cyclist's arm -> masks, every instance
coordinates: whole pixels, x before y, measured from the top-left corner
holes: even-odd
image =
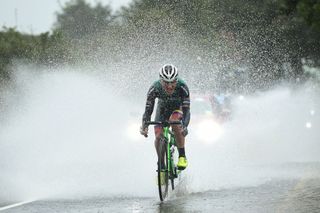
[[[152,113],[153,113],[154,106],[155,102],[156,94],[156,90],[154,86],[155,85],[151,86],[147,94],[147,99],[145,109],[145,111],[143,115],[142,122],[142,126],[145,127],[143,128],[148,127],[144,124],[148,121],[150,121]]]
[[[183,125],[187,127],[189,125],[190,119],[190,97],[189,90],[187,86],[188,85],[183,85],[182,87],[181,85],[182,91],[182,104],[183,118],[182,123],[183,121]]]

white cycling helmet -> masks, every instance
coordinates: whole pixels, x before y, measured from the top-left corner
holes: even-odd
[[[178,71],[176,67],[174,65],[170,64],[168,64],[164,65],[160,70],[159,73],[160,79],[161,79],[166,82],[172,82],[176,80],[178,75]]]

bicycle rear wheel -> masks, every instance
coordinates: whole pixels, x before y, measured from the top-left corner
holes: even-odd
[[[171,176],[170,181],[171,179],[171,185],[173,191],[175,189],[174,180],[175,179],[174,174],[175,173],[174,170],[170,173],[172,173]]]
[[[164,139],[161,139],[160,144],[160,153],[162,153],[158,160],[158,171],[157,169],[158,175],[158,182],[159,196],[161,201],[163,201],[168,195],[169,176],[168,171],[168,163],[166,141],[165,143]]]

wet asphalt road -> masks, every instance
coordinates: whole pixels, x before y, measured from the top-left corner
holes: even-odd
[[[244,212],[248,213],[252,212],[316,212],[320,212],[320,178],[305,178],[307,179],[273,180],[257,186],[215,190],[193,193],[186,192],[173,195],[165,202],[159,202],[157,197],[99,197],[75,200],[68,199],[66,200],[39,200],[31,203],[1,211],[7,213],[16,213],[24,212],[28,213],[41,212],[53,213],[58,212],[66,212],[75,213],[81,212],[85,213],[94,212],[98,213],[105,212],[199,212]]]

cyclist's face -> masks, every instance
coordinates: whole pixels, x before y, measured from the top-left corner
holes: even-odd
[[[162,81],[162,85],[167,94],[171,95],[171,93],[172,95],[176,87],[177,83],[177,82],[176,80],[172,82],[166,82],[162,80],[161,83]]]

